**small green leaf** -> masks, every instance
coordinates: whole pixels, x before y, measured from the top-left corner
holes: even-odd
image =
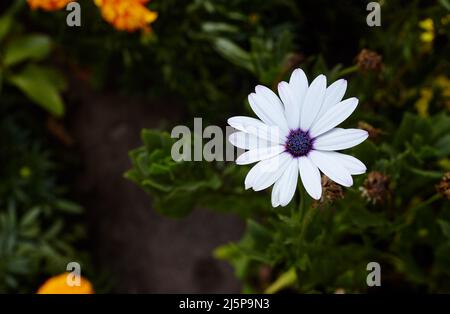
[[[291,269],[280,275],[277,280],[268,287],[265,291],[265,293],[269,294],[273,294],[283,289],[291,286],[296,283],[297,279],[296,271],[295,268],[291,268]]]
[[[231,41],[227,39],[223,38],[216,38],[213,43],[214,47],[218,52],[220,54],[225,58],[231,62],[241,67],[246,69],[254,74],[254,66],[252,62],[250,54],[237,45]]]
[[[43,68],[35,65],[29,65],[21,72],[12,76],[8,77],[8,81],[15,86],[20,89],[23,93],[27,95],[29,99],[39,105],[50,113],[56,116],[63,116],[65,109],[64,104],[58,91],[62,87],[54,82],[54,78],[50,76],[47,68]]]
[[[27,212],[25,214],[22,218],[20,222],[20,226],[23,228],[24,228],[28,227],[34,223],[35,223],[36,220],[41,211],[39,207],[36,207],[31,209]]]
[[[11,16],[7,15],[0,17],[0,41],[8,34],[10,29],[12,25],[13,20]]]
[[[229,24],[225,23],[215,22],[206,22],[202,24],[202,29],[204,32],[211,33],[224,32],[235,33],[239,31],[239,28],[234,25]]]
[[[26,60],[40,60],[46,57],[50,53],[51,47],[51,42],[48,36],[40,35],[28,35],[12,40],[6,47],[4,55],[3,64],[6,66],[12,66],[17,64]]]
[[[448,134],[439,139],[435,145],[435,146],[438,150],[441,157],[445,157],[449,155],[450,155],[450,134]]]
[[[83,207],[73,202],[61,199],[55,202],[55,207],[60,210],[67,213],[76,214],[81,214],[83,211]]]
[[[448,238],[450,238],[450,223],[446,221],[442,220],[438,220],[438,222],[444,235]]]
[[[448,11],[450,11],[450,2],[447,0],[439,0],[440,4]]]

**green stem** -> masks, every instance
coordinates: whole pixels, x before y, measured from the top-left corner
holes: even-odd
[[[439,194],[434,194],[434,195],[430,197],[430,198],[423,202],[417,205],[410,209],[411,213],[413,210],[414,212],[421,208],[429,205],[435,201],[440,199],[441,197],[441,195]]]
[[[305,214],[302,218],[302,228],[300,234],[300,242],[303,242],[307,232],[307,230],[311,221],[312,221],[317,210],[318,209],[311,207],[313,206],[309,206]]]
[[[299,205],[298,209],[299,215],[300,220],[302,220],[305,213],[305,195],[303,187],[300,184],[299,187],[299,197],[300,197],[299,201]]]
[[[341,72],[338,73],[337,77],[341,77],[355,72],[358,70],[358,66],[356,65],[343,69]]]

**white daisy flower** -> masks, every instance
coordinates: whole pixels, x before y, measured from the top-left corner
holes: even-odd
[[[278,86],[279,97],[267,87],[258,85],[248,97],[251,108],[260,119],[238,116],[228,119],[228,124],[238,130],[229,137],[229,141],[236,147],[248,150],[237,158],[236,163],[241,165],[258,162],[248,173],[245,180],[246,189],[253,188],[256,192],[274,185],[272,192],[272,207],[285,206],[292,200],[295,193],[299,175],[307,193],[314,199],[320,199],[322,192],[320,171],[333,181],[347,187],[353,184],[352,175],[361,174],[366,171],[365,165],[353,156],[337,152],[357,145],[367,139],[368,134],[365,130],[336,128],[356,109],[358,98],[350,98],[342,101],[347,85],[346,80],[341,79],[328,86],[324,75],[317,76],[309,86],[305,73],[300,69],[296,69],[292,74],[289,82],[280,82]]]

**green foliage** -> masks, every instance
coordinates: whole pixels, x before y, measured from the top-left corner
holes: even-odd
[[[272,86],[276,83],[274,79],[278,78],[284,73],[279,70],[286,70],[293,45],[291,33],[286,30],[277,35],[277,38],[268,38],[254,37],[250,38],[251,49],[250,52],[245,51],[230,40],[218,37],[214,39],[213,45],[218,52],[225,58],[231,62],[251,72],[259,79],[262,84]]]
[[[12,39],[4,49],[3,58],[2,64],[7,67],[13,66],[25,61],[29,60],[38,61],[43,59],[49,55],[50,51],[50,40],[47,36],[41,35],[26,35],[18,38]]]
[[[170,138],[169,134],[143,130],[142,135],[144,146],[131,152],[130,155],[133,161],[134,168],[126,174],[127,177],[143,187],[145,191],[155,196],[155,207],[170,216],[178,216],[183,215],[190,211],[193,205],[202,194],[211,191],[217,190],[220,186],[220,180],[210,169],[198,167],[192,163],[181,163],[173,161],[170,155],[171,148],[174,141]]]
[[[69,262],[76,260],[80,262],[80,255],[72,246],[79,237],[83,235],[83,230],[78,228],[69,233],[67,231],[67,222],[59,217],[58,208],[51,208],[46,205],[27,209],[19,216],[17,209],[12,206],[5,210],[0,211],[0,276],[5,279],[0,286],[0,292],[31,292],[30,287],[37,289],[38,285],[49,276],[63,272]]]
[[[51,40],[48,36],[39,34],[27,34],[19,30],[23,27],[14,18],[14,13],[8,12],[0,17],[0,92],[2,89],[3,82],[7,83],[17,88],[32,101],[53,115],[58,117],[63,115],[65,111],[65,107],[60,94],[65,88],[64,77],[54,68],[47,66],[41,65],[40,62],[49,57],[52,49]]]
[[[144,146],[130,153],[134,166],[126,175],[150,194],[160,212],[170,215],[187,213],[186,207],[204,207],[242,214],[248,219],[246,231],[240,242],[225,244],[214,251],[215,257],[228,261],[235,269],[236,276],[242,280],[244,292],[278,292],[285,289],[310,293],[320,292],[333,293],[339,288],[349,292],[364,292],[372,290],[366,286],[367,264],[374,260],[382,265],[382,287],[383,291],[450,292],[449,228],[450,224],[450,203],[436,192],[435,186],[449,169],[450,141],[449,97],[437,87],[439,78],[448,77],[449,31],[444,2],[426,5],[413,1],[407,4],[386,2],[382,7],[382,28],[370,28],[363,24],[366,14],[364,5],[350,4],[343,9],[328,3],[320,8],[311,2],[269,1],[259,7],[239,1],[222,2],[196,1],[188,7],[178,7],[177,12],[189,9],[189,18],[177,20],[183,31],[187,30],[190,48],[164,37],[168,29],[155,25],[158,49],[153,52],[157,60],[163,60],[163,76],[190,106],[191,113],[201,115],[211,121],[221,121],[235,114],[247,114],[243,101],[258,82],[275,89],[279,81],[287,78],[293,68],[300,65],[310,77],[324,72],[330,82],[343,77],[349,80],[348,97],[357,96],[361,104],[346,125],[354,128],[359,120],[374,126],[375,132],[369,140],[351,150],[351,154],[363,161],[371,172],[377,171],[387,178],[387,184],[382,186],[383,199],[376,201],[366,191],[368,174],[355,177],[354,187],[345,190],[343,200],[313,202],[300,190],[301,197],[285,208],[271,209],[268,192],[249,192],[241,190],[247,168],[219,162],[175,162],[170,157],[170,147],[173,142],[166,133],[144,131],[154,138],[165,138],[164,149],[150,145],[144,134]],[[363,47],[381,53],[383,64],[378,70],[363,70],[362,65],[355,64],[355,57]],[[434,22],[434,36],[431,42],[423,42],[420,22],[428,17]],[[169,45],[176,51],[184,51],[196,60],[203,60],[196,68],[184,55],[180,67],[168,50]],[[176,193],[178,178],[192,186],[186,201],[179,202],[182,192]],[[167,12],[170,2],[156,5],[164,14],[160,25],[168,25],[165,19],[176,16],[174,12]],[[433,96],[425,101],[426,109],[416,107],[424,88],[430,89]],[[195,76],[195,86],[190,84],[192,75],[200,68],[201,76]],[[228,77],[240,81],[238,87],[226,81]],[[202,107],[206,101],[215,111]],[[154,188],[162,183],[168,189]],[[321,25],[333,25],[325,29]]]
[[[0,172],[0,245],[0,293],[34,293],[43,282],[50,276],[64,272],[68,262],[77,261],[88,271],[88,256],[75,248],[85,236],[84,228],[80,223],[82,210],[80,206],[64,198],[65,192],[56,181],[55,170],[56,165],[52,161],[48,150],[43,149],[42,141],[38,139],[40,135],[35,123],[30,120],[26,110],[14,108],[14,105],[23,105],[19,102],[15,103],[9,98],[2,101],[0,125],[0,141],[2,145],[0,152],[0,161],[2,165]]]
[[[202,206],[223,211],[233,211],[234,204],[238,201],[245,203],[245,209],[235,210],[244,216],[259,209],[264,201],[245,192],[241,186],[244,174],[238,167],[227,167],[223,164],[208,164],[200,162],[182,161],[174,161],[171,156],[172,145],[176,142],[167,133],[149,130],[143,130],[142,134],[143,146],[130,152],[133,168],[124,175],[140,186],[148,193],[152,195],[154,207],[163,214],[174,217],[180,217],[187,214],[196,207]],[[181,138],[192,145],[193,139],[185,139]]]
[[[365,280],[367,273],[365,267],[369,261],[378,261],[382,266],[382,284],[389,289],[404,289],[417,292],[448,291],[449,271],[446,254],[449,245],[448,230],[450,215],[450,204],[435,194],[434,185],[443,174],[436,162],[442,155],[439,139],[448,132],[450,116],[440,115],[425,119],[406,114],[398,130],[391,136],[394,147],[366,143],[354,150],[353,154],[366,161],[365,153],[372,155],[368,168],[390,174],[392,199],[383,204],[368,204],[360,195],[357,184],[346,191],[344,199],[331,204],[324,203],[314,207],[304,205],[305,215],[300,208],[292,207],[293,212],[271,211],[271,216],[263,218],[264,226],[253,222],[249,223],[243,239],[237,244],[228,244],[216,250],[216,257],[230,261],[235,268],[237,276],[247,283],[248,291],[263,291],[268,286],[258,281],[258,265],[269,265],[276,276],[283,270],[296,269],[297,273],[296,290],[303,292],[324,292],[331,293],[340,288],[355,292],[366,291]],[[427,142],[419,142],[426,134]]]
[[[450,18],[448,1],[385,1],[382,5],[382,27],[369,27],[365,24],[366,4],[354,2],[274,0],[268,1],[226,0],[154,1],[149,6],[159,14],[151,33],[133,34],[118,32],[99,19],[98,10],[91,0],[84,3],[82,31],[66,28],[61,32],[65,16],[56,12],[29,12],[19,17],[11,9],[0,18],[0,85],[8,88],[0,97],[14,95],[14,88],[57,117],[65,113],[60,94],[65,86],[60,75],[43,64],[53,50],[52,44],[65,49],[61,58],[94,87],[115,90],[134,95],[163,98],[186,106],[184,124],[190,125],[193,116],[201,116],[205,122],[223,125],[229,116],[250,114],[245,100],[256,84],[264,84],[275,90],[279,81],[287,79],[293,68],[302,67],[311,79],[319,73],[326,74],[329,83],[340,78],[349,79],[347,97],[359,97],[360,106],[344,126],[356,127],[359,121],[371,125],[371,139],[350,151],[367,165],[369,173],[355,177],[354,187],[344,190],[344,198],[332,201],[312,202],[300,187],[297,199],[285,208],[271,209],[269,192],[244,191],[243,182],[249,167],[226,162],[201,162],[173,161],[170,150],[175,141],[165,130],[142,130],[142,146],[130,152],[132,167],[124,176],[148,192],[158,212],[171,217],[182,217],[197,207],[241,215],[248,222],[242,240],[216,248],[214,255],[232,264],[245,292],[335,292],[338,288],[350,292],[366,292],[366,264],[374,260],[382,265],[382,287],[383,291],[450,292],[450,203],[435,191],[442,174],[450,170],[449,63]],[[0,275],[8,279],[0,289],[25,291],[41,277],[54,271],[51,265],[74,254],[69,247],[74,243],[62,229],[71,213],[62,214],[59,210],[77,211],[79,207],[65,204],[53,179],[53,169],[45,150],[27,137],[10,136],[16,124],[2,121],[2,141],[8,149],[1,152],[2,173],[0,183]],[[364,69],[365,63],[355,57],[365,47],[382,56],[382,64],[374,69]],[[386,178],[386,184],[370,187],[367,180],[375,170]],[[31,26],[45,35],[26,32],[23,25]],[[366,191],[377,188],[379,201]]]
[[[64,104],[59,93],[62,87],[63,89],[65,84],[61,85],[60,83],[63,78],[57,71],[47,68],[30,64],[17,74],[13,74],[7,78],[9,82],[18,88],[33,101],[49,112],[57,116],[60,116],[64,114]]]

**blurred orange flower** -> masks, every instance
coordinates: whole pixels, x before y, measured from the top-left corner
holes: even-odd
[[[67,278],[70,273],[64,273],[50,278],[38,289],[37,294],[93,294],[94,292],[93,288],[90,282],[86,279],[82,277],[80,279],[80,284],[78,287],[77,285],[71,286],[67,283]]]
[[[48,11],[52,11],[59,10],[65,7],[69,3],[75,1],[73,0],[27,0],[29,6],[33,9],[40,9],[38,8]]]
[[[118,30],[132,32],[138,30],[150,31],[149,24],[155,21],[157,17],[157,13],[148,9],[145,5],[149,0],[94,0],[97,6],[100,7],[101,13],[104,19]]]

